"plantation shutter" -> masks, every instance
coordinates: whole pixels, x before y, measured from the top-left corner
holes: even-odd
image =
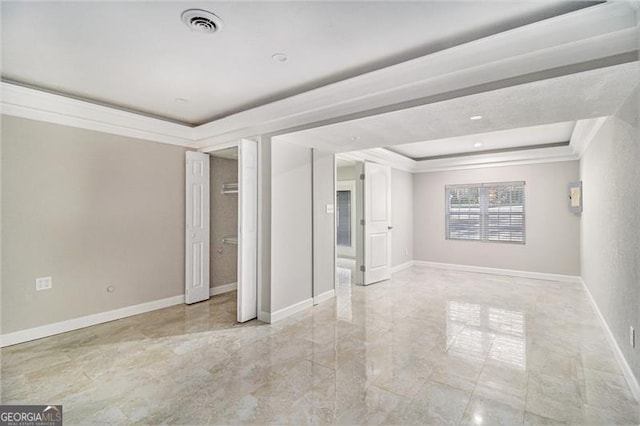
[[[446,239],[525,243],[525,181],[513,182],[490,183],[463,185],[445,185],[446,227]]]

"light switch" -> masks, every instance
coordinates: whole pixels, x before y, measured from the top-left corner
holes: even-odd
[[[327,204],[326,207],[326,213],[329,214],[333,214],[334,212],[334,205],[332,204]]]

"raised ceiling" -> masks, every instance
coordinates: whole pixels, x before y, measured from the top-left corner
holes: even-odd
[[[622,0],[595,4],[591,2],[243,2],[198,3],[176,2],[2,2],[2,113],[199,149],[208,152],[231,146],[241,138],[267,137],[336,152],[359,150],[361,158],[391,163],[407,171],[423,171],[540,161],[562,161],[579,158],[586,136],[593,134],[627,97],[640,80],[638,2]],[[179,20],[182,10],[196,7],[212,10],[224,19],[223,29],[213,36],[189,31]],[[276,53],[288,54],[284,63],[270,59]],[[468,146],[481,137],[483,147]],[[468,120],[473,115],[483,115],[482,120]]]
[[[226,2],[36,2],[2,1],[2,78],[8,81],[191,125],[200,124],[295,94],[523,25],[592,5],[594,2],[506,2],[502,1],[412,2]],[[212,35],[190,32],[179,19],[186,8],[200,8],[214,12],[223,19],[222,30]],[[289,59],[285,62],[273,61],[272,56],[284,52]]]
[[[282,141],[339,152],[381,147],[391,147],[396,152],[413,159],[474,151],[473,142],[482,141],[485,149],[503,149],[534,145],[541,145],[569,141],[574,123],[579,120],[585,120],[612,115],[639,82],[640,66],[638,62],[631,62],[504,88],[476,94],[313,128],[277,136]],[[477,115],[482,116],[480,120],[469,119]]]
[[[470,153],[479,154],[491,151],[521,150],[552,145],[569,144],[575,125],[575,121],[564,122],[482,133],[442,139],[438,139],[408,144],[394,145],[391,150],[414,160],[421,160],[434,159],[438,157],[453,156]]]

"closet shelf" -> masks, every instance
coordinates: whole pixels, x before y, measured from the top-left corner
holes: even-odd
[[[222,192],[223,194],[227,194],[238,193],[238,183],[226,183],[222,185]]]
[[[238,244],[238,241],[237,236],[230,236],[222,239],[222,243],[225,244]]]

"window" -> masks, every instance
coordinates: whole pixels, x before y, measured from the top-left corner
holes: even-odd
[[[525,207],[524,182],[505,182],[501,183],[471,184],[467,185],[445,185],[446,225],[446,239],[525,243]]]
[[[352,245],[351,214],[351,191],[347,190],[337,190],[337,200],[336,204],[337,208],[337,244],[341,246],[346,246],[348,247]]]

